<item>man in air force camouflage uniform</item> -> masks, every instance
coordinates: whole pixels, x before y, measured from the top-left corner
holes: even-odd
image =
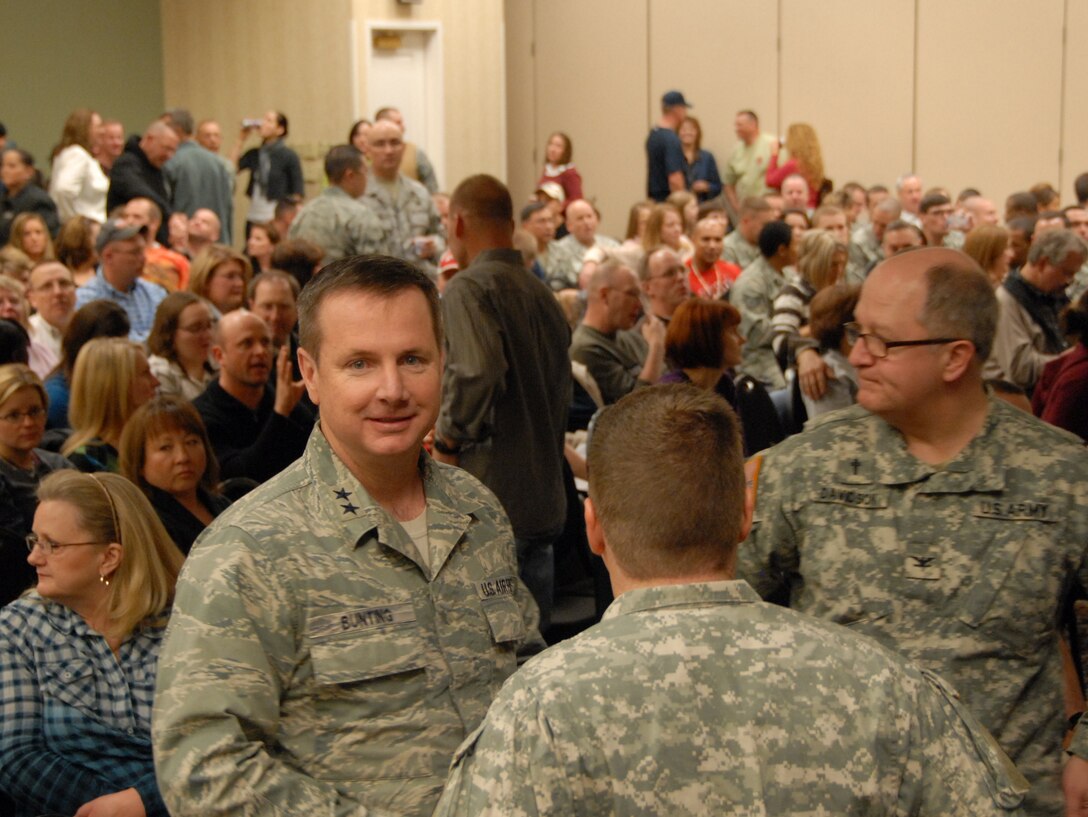
[[[986,394],[980,371],[990,352],[998,310],[993,291],[978,268],[960,252],[937,248],[910,251],[884,261],[866,280],[849,334],[858,337],[849,358],[859,372],[858,406],[827,416],[748,464],[756,493],[755,520],[750,538],[739,547],[739,571],[764,597],[787,588],[794,609],[857,628],[948,679],[1033,785],[1027,804],[1029,814],[1061,814],[1059,777],[1064,717],[1057,623],[1062,588],[1072,573],[1088,583],[1088,455],[1074,438]]]
[[[590,443],[586,523],[591,548],[605,560],[617,597],[600,624],[533,659],[503,687],[482,726],[460,749],[435,817],[569,815],[623,817],[690,814],[975,815],[1018,814],[1026,781],[945,683],[875,643],[838,627],[762,602],[745,582],[732,580],[736,543],[748,525],[737,418],[720,398],[691,386],[657,386],[634,392],[601,414]]]
[[[173,817],[224,815],[430,815],[457,744],[481,721],[492,698],[515,667],[515,649],[531,639],[538,644],[535,604],[519,580],[512,532],[493,494],[465,472],[433,462],[420,448],[440,409],[441,332],[436,291],[424,274],[396,258],[364,256],[333,263],[305,289],[300,304],[301,370],[321,417],[302,458],[224,513],[198,544],[184,568],[160,665],[154,722],[155,754],[160,785]]]

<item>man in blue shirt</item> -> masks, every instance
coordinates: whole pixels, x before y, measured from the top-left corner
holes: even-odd
[[[686,117],[689,106],[682,93],[676,91],[670,91],[662,96],[662,114],[656,126],[651,130],[646,143],[648,163],[647,196],[656,201],[663,201],[673,192],[686,189],[685,176],[685,161],[677,130]]]
[[[76,309],[92,301],[104,299],[118,303],[128,315],[131,327],[129,338],[137,342],[145,342],[151,329],[158,304],[166,297],[167,292],[162,286],[139,279],[144,266],[147,228],[110,219],[102,228],[96,244],[100,262],[96,275],[76,291]]]

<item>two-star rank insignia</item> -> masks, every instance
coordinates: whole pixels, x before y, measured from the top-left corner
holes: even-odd
[[[334,492],[337,499],[345,502],[346,504],[341,506],[344,513],[356,514],[359,508],[351,502],[349,498],[352,492],[345,489],[339,489]]]

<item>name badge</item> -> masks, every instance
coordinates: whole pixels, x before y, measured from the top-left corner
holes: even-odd
[[[414,606],[409,602],[383,606],[361,608],[318,616],[310,620],[308,634],[311,640],[320,640],[347,633],[363,631],[417,621]]]
[[[485,600],[501,597],[514,597],[516,589],[516,578],[512,576],[504,576],[476,583],[476,589],[480,599]]]
[[[839,485],[827,485],[819,487],[815,501],[826,503],[838,504],[862,508],[883,508],[887,506],[883,490],[864,490],[853,487],[846,487]]]
[[[1030,500],[1003,500],[980,500],[973,515],[977,517],[1014,521],[1058,522],[1050,502]]]

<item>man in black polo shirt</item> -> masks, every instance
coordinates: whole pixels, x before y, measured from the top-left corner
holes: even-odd
[[[226,314],[219,322],[212,353],[220,367],[220,376],[194,402],[204,421],[224,478],[245,477],[262,483],[301,456],[313,426],[313,417],[298,405],[304,390],[302,381],[294,381],[287,346],[282,348],[273,363],[271,330],[261,318],[245,310],[236,310]],[[273,364],[277,370],[275,390],[267,384]]]

